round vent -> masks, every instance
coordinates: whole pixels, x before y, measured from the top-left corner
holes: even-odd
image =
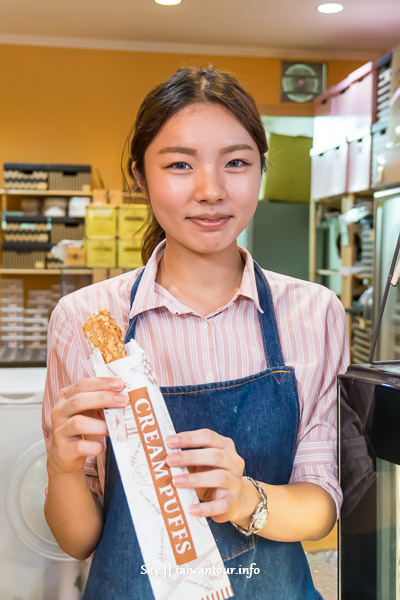
[[[295,102],[299,103],[310,102],[323,91],[324,83],[324,64],[320,63],[293,63],[282,61],[282,68],[281,91],[281,102]]]

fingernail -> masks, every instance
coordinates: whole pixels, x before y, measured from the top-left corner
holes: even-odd
[[[126,395],[122,394],[118,394],[115,396],[115,400],[119,403],[125,405],[129,402],[129,397]]]
[[[172,477],[172,481],[173,485],[177,486],[181,485],[185,483],[185,476],[181,475],[177,475],[177,476]]]
[[[124,386],[123,382],[120,380],[114,380],[109,383],[109,387],[110,389],[118,391],[122,389]]]
[[[172,447],[173,446],[177,445],[179,442],[179,437],[175,435],[171,436],[168,436],[166,439],[168,446]]]
[[[200,514],[200,507],[197,505],[193,505],[189,507],[189,511],[192,515],[196,516]]]
[[[175,453],[168,454],[166,460],[167,464],[171,465],[172,466],[178,465],[180,462],[181,456],[180,458],[179,454],[174,452]]]

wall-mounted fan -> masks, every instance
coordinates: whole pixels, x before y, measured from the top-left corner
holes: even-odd
[[[299,103],[310,102],[317,96],[323,92],[326,86],[326,64],[313,62],[296,62],[282,61],[281,74],[281,102],[294,102]]]
[[[6,497],[6,510],[10,524],[21,541],[33,551],[49,559],[62,562],[57,595],[57,600],[80,600],[80,592],[76,585],[80,572],[80,563],[62,551],[53,536],[45,520],[43,510],[43,495],[47,482],[46,459],[46,451],[44,441],[41,440],[28,448],[19,458],[14,466],[8,483]]]

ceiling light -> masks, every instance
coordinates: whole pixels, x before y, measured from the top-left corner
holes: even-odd
[[[170,6],[175,5],[177,5],[181,3],[181,0],[154,0],[157,4]]]
[[[344,10],[344,5],[339,3],[324,3],[317,6],[317,10],[321,13],[327,14],[331,14],[338,13]]]

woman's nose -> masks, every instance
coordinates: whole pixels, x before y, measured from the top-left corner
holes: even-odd
[[[225,183],[223,175],[213,168],[204,168],[197,173],[195,184],[195,200],[198,202],[206,202],[213,204],[223,200],[226,198],[226,194]]]

